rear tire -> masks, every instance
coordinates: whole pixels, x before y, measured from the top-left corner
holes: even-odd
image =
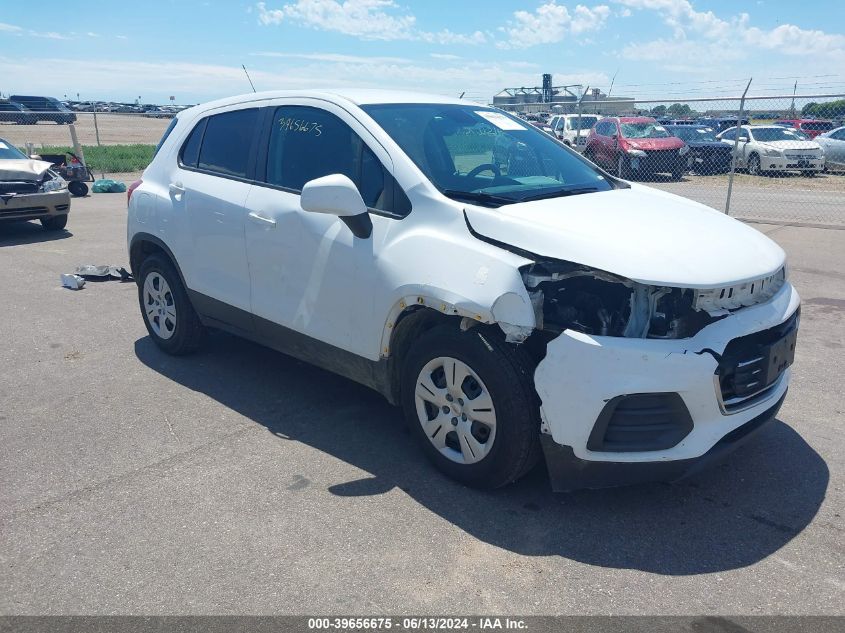
[[[172,355],[184,355],[196,351],[204,339],[205,330],[191,303],[186,291],[174,266],[164,255],[152,254],[144,260],[140,267],[138,282],[139,305],[148,333],[157,346],[165,352]]]
[[[66,227],[68,219],[68,213],[42,218],[40,221],[44,230],[51,231],[57,231],[62,230]]]
[[[437,468],[452,478],[468,486],[492,489],[514,482],[528,472],[540,458],[539,400],[534,390],[532,365],[524,351],[506,342],[499,332],[478,327],[462,332],[451,324],[430,329],[418,339],[405,358],[402,371],[402,403],[405,417],[427,456]]]

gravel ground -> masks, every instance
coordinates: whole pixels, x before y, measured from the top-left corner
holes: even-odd
[[[33,224],[0,227],[0,321],[3,333],[0,386],[0,614],[45,614],[504,613],[541,614],[841,614],[845,591],[842,507],[845,495],[845,420],[841,396],[845,366],[845,231],[757,224],[789,252],[792,278],[804,300],[793,386],[778,419],[722,465],[685,483],[554,495],[540,469],[514,486],[488,494],[466,489],[442,477],[429,466],[400,422],[400,414],[373,391],[234,337],[216,334],[203,352],[184,358],[165,357],[149,340],[139,315],[133,283],[91,282],[79,292],[59,288],[59,275],[81,263],[125,264],[125,196],[102,194],[74,201],[67,233],[50,236]]]

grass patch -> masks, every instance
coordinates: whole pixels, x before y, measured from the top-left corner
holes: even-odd
[[[151,144],[128,144],[124,145],[83,146],[83,150],[86,162],[90,169],[99,172],[134,172],[141,171],[147,167],[152,160],[155,146]],[[59,154],[72,150],[68,146],[45,146],[37,150],[40,154]]]

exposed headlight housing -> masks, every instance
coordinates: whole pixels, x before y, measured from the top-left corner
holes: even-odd
[[[628,149],[627,152],[628,155],[638,157],[646,157],[647,155],[645,151],[637,149]]]
[[[781,157],[783,156],[783,152],[779,150],[775,149],[765,149],[764,151],[764,155],[770,157]]]
[[[40,187],[40,192],[47,193],[59,191],[63,190],[67,188],[67,183],[64,179],[59,176],[56,176],[48,180],[44,181]]]
[[[689,146],[685,145],[678,150],[679,155],[682,156],[686,155],[690,150]]]

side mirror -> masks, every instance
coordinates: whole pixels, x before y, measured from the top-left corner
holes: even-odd
[[[303,210],[313,213],[335,215],[345,223],[356,237],[367,238],[372,234],[372,222],[364,202],[358,190],[352,181],[346,176],[342,174],[333,174],[305,182],[300,197],[300,205]]]

